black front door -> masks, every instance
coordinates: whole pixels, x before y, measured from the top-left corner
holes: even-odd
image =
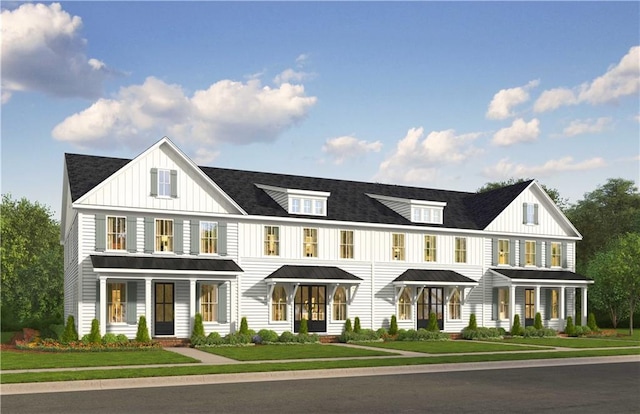
[[[326,332],[326,286],[316,285],[302,285],[298,287],[296,294],[294,312],[295,312],[294,327],[294,332],[299,332],[300,321],[306,318],[309,332]]]
[[[417,308],[417,328],[427,328],[429,324],[429,318],[431,313],[435,314],[438,326],[440,330],[444,329],[443,319],[444,311],[444,288],[424,288],[418,299]]]
[[[525,327],[534,325],[535,311],[535,298],[534,289],[525,289]]]
[[[174,283],[155,283],[155,296],[154,301],[155,305],[154,324],[154,335],[174,335]]]

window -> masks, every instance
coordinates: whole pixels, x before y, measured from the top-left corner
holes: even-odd
[[[108,303],[107,312],[108,323],[126,323],[126,283],[108,283],[107,286]]]
[[[505,265],[509,265],[510,263],[510,245],[509,240],[505,240],[501,239],[499,240],[498,241],[498,264]]]
[[[303,230],[303,253],[304,257],[317,257],[317,229],[305,228]]]
[[[498,318],[501,320],[509,319],[509,292],[507,288],[499,288],[498,291]]]
[[[536,264],[536,242],[534,241],[525,241],[525,265],[527,266],[531,265],[532,266]]]
[[[271,317],[273,321],[287,321],[287,298],[285,288],[281,285],[275,285],[272,295],[272,313]]]
[[[426,207],[412,207],[412,212],[413,222],[424,223],[439,224],[443,224],[442,217],[442,208]]]
[[[458,288],[454,288],[451,296],[449,302],[449,319],[461,319],[461,301],[460,292]]]
[[[218,286],[214,284],[201,284],[200,291],[200,312],[202,316],[203,322],[213,322],[217,321],[218,301]]]
[[[310,199],[303,199],[303,213],[306,214],[311,214],[312,212],[312,200]]]
[[[354,243],[353,241],[354,235],[353,231],[349,230],[340,230],[340,259],[354,259]]]
[[[535,293],[534,289],[525,289],[524,294],[525,292],[525,319],[529,319],[533,320],[535,317]]]
[[[557,289],[552,289],[550,292],[550,313],[549,318],[551,319],[555,319],[559,318],[559,294]]]
[[[538,225],[538,204],[534,203],[523,203],[523,224],[532,225]]]
[[[424,235],[424,260],[427,262],[436,262],[436,235]]]
[[[558,242],[552,242],[551,245],[551,267],[561,267],[562,263],[561,261],[562,253],[562,244]]]
[[[200,253],[207,254],[214,254],[218,252],[217,246],[218,236],[217,231],[218,227],[216,222],[200,221]]]
[[[347,311],[346,290],[344,287],[340,286],[336,290],[334,294],[333,301],[333,320],[339,321],[346,320],[347,315]]]
[[[173,252],[173,220],[156,219],[156,230],[155,251],[160,252]]]
[[[126,217],[113,217],[109,216],[107,219],[107,250],[126,250]]]
[[[264,226],[264,241],[265,247],[264,254],[267,256],[279,256],[279,227],[275,226]]]
[[[402,293],[399,299],[398,306],[398,320],[411,320],[411,300],[409,290],[405,288]]]
[[[298,198],[292,198],[291,201],[291,207],[290,212],[293,213],[300,213],[300,199]]]
[[[392,260],[405,260],[405,235],[400,233],[392,233]]]
[[[455,240],[455,262],[458,263],[466,263],[467,259],[466,238],[462,237],[456,237]]]
[[[316,215],[321,216],[326,216],[326,199],[317,198],[299,197],[289,197],[289,213],[296,214]]]
[[[325,203],[324,200],[314,200],[314,214],[317,215],[325,215],[324,210]]]
[[[158,193],[157,191],[158,196],[171,197],[171,175],[170,170],[162,169],[158,169]]]

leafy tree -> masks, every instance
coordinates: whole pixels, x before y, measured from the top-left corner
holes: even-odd
[[[3,194],[0,218],[1,241],[0,246],[0,260],[2,264],[1,280],[2,284],[1,296],[2,322],[3,329],[14,329],[30,324],[34,327],[43,327],[53,323],[62,323],[63,307],[63,273],[64,257],[63,248],[60,243],[60,224],[52,218],[52,213],[49,208],[38,203],[33,203],[24,198],[15,201],[9,194]]]
[[[611,320],[613,328],[617,328],[619,322],[625,319],[629,316],[626,301],[626,291],[624,286],[619,283],[616,274],[610,272],[610,265],[613,261],[613,252],[609,250],[597,252],[587,266],[586,273],[590,277],[594,279],[594,284],[588,288],[588,299],[595,308],[606,312]]]
[[[531,180],[531,178],[511,178],[505,181],[493,182],[489,182],[477,190],[478,193],[486,192],[489,191]],[[560,209],[565,210],[568,206],[568,199],[561,197],[559,192],[557,189],[548,187],[543,184],[540,185],[547,194]]]

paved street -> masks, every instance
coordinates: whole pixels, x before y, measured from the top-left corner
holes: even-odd
[[[582,413],[625,413],[640,412],[640,362],[589,365],[546,367],[438,373],[378,376],[187,386],[21,395],[6,395],[2,397],[2,413],[114,413],[281,413],[294,412],[317,413],[457,412]]]

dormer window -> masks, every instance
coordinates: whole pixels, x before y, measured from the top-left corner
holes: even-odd
[[[311,190],[291,189],[258,184],[254,184],[259,188],[263,190],[290,214],[297,214],[317,216],[327,216],[327,200],[331,193]]]
[[[408,199],[372,194],[366,195],[378,201],[413,223],[443,224],[443,220],[444,210],[446,206],[446,202],[423,200]]]
[[[422,223],[442,224],[442,208],[432,207],[421,207],[414,206],[412,209],[412,222]]]
[[[326,200],[322,199],[311,198],[295,197],[289,197],[290,202],[289,203],[290,206],[289,213],[294,214],[314,215],[321,216],[325,216],[325,210]]]

